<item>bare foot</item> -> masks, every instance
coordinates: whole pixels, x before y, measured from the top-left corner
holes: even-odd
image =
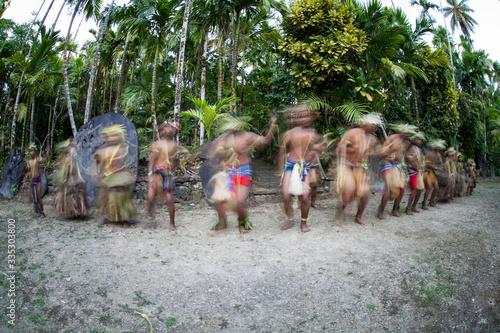
[[[42,212],[39,216],[39,218],[44,219],[46,217],[44,213]]]
[[[378,218],[382,220],[386,219],[386,215],[385,212],[380,212],[377,216]]]
[[[130,228],[130,225],[126,220],[123,224],[123,228],[126,229]]]
[[[422,206],[422,208],[420,209],[424,210],[428,210],[430,209],[426,206]]]
[[[393,216],[397,217],[401,217],[401,214],[396,210],[392,210],[390,215]]]
[[[288,220],[290,221],[283,223],[285,224],[282,224],[280,228],[281,230],[285,230],[289,229],[294,226],[294,221],[292,220]]]
[[[226,222],[222,222],[213,230],[218,231],[220,231],[225,229],[227,228],[227,224]]]
[[[305,221],[301,221],[301,231],[302,233],[306,233],[310,231],[308,227],[307,226]]]
[[[246,228],[242,225],[239,225],[239,230],[241,234],[246,234],[250,232],[250,230],[244,229]]]
[[[431,202],[427,205],[431,207],[435,207],[437,206],[433,203]]]
[[[334,221],[334,225],[340,227],[341,227],[342,223],[342,219],[339,217],[337,217]]]
[[[414,207],[411,211],[415,213],[420,213],[420,211],[415,208]]]
[[[359,224],[364,225],[368,225],[367,223],[363,221],[360,217],[355,217],[355,220],[354,221]]]
[[[413,215],[413,214],[412,210],[408,209],[404,212],[408,215]]]
[[[170,224],[169,230],[172,232],[176,230],[175,224]]]
[[[315,203],[311,203],[311,207],[312,207],[316,209],[320,208],[320,206]]]

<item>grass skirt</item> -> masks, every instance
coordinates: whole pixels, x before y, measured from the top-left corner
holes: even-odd
[[[401,193],[401,189],[404,188],[405,184],[404,175],[395,165],[387,174],[386,176],[389,180],[390,178],[391,188],[389,189],[391,194],[390,199],[391,201],[396,199],[400,194]]]
[[[133,176],[127,172],[123,171],[108,176],[101,181],[97,201],[97,207],[102,217],[106,217],[110,221],[115,222],[128,221],[138,214],[138,211],[132,200],[132,195],[130,187]]]
[[[55,208],[56,212],[65,216],[72,216],[76,217],[85,216],[90,206],[90,204],[87,198],[85,190],[82,186],[63,186],[59,188],[55,196]]]

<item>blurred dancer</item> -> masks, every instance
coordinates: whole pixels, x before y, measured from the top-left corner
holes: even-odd
[[[445,146],[445,141],[440,139],[434,139],[429,142],[428,145],[432,150],[427,153],[426,158],[424,178],[425,190],[424,197],[422,203],[422,210],[429,210],[426,203],[429,196],[431,194],[429,202],[429,206],[436,207],[435,198],[439,189],[439,186],[437,176],[438,171],[443,173],[441,152]]]
[[[135,181],[135,177],[130,172],[125,169],[125,158],[128,152],[128,146],[125,141],[126,132],[124,126],[117,124],[100,130],[106,145],[101,148],[96,155],[99,187],[99,191],[97,199],[97,208],[102,219],[101,224],[107,220],[114,222],[123,222],[123,228],[129,228],[129,220],[135,216],[138,212],[132,201],[131,187]]]
[[[416,207],[422,191],[425,187],[423,179],[423,170],[425,166],[425,156],[421,148],[423,144],[424,136],[423,132],[418,132],[410,138],[412,145],[408,150],[406,154],[406,158],[408,162],[409,185],[412,192],[410,194],[405,212],[409,215],[421,212]]]
[[[285,230],[291,228],[294,224],[292,206],[292,196],[300,202],[301,212],[301,232],[305,233],[309,231],[307,225],[309,209],[310,175],[310,163],[307,159],[311,150],[315,150],[315,145],[321,142],[322,138],[314,129],[310,127],[317,116],[316,112],[311,110],[304,106],[299,105],[294,107],[289,110],[289,117],[292,128],[283,135],[282,142],[279,152],[278,159],[280,170],[282,170],[285,162],[282,183],[282,187],[284,199],[284,210],[288,220],[281,226],[281,230]],[[286,162],[283,161],[286,156]]]
[[[346,131],[337,147],[336,153],[337,157],[337,193],[341,196],[337,210],[335,222],[337,226],[341,226],[341,216],[348,204],[359,198],[358,207],[354,222],[364,225],[368,224],[362,219],[364,210],[368,202],[368,198],[370,191],[370,186],[368,182],[366,171],[368,168],[368,158],[379,142],[373,134],[378,126],[382,126],[382,119],[379,113],[372,113],[366,115],[360,120],[359,127]]]
[[[58,213],[68,217],[78,218],[80,221],[86,215],[90,205],[86,193],[83,179],[80,172],[76,150],[72,138],[71,138],[58,145],[58,150],[64,154],[56,164],[59,168],[55,178],[56,191],[55,198],[55,209]]]
[[[380,169],[384,180],[385,186],[378,212],[378,218],[382,219],[386,219],[385,207],[389,199],[395,201],[390,215],[392,216],[401,217],[400,210],[400,204],[403,197],[405,184],[404,174],[402,168],[402,163],[405,153],[411,145],[406,139],[416,131],[416,127],[411,125],[403,124],[405,125],[392,125],[396,133],[389,136],[385,141],[381,151],[381,155],[384,156]]]
[[[224,133],[216,139],[213,143],[214,148],[212,158],[221,159],[222,171],[215,176],[215,186],[212,199],[216,204],[216,208],[218,215],[218,221],[212,228],[212,230],[219,231],[227,228],[226,208],[229,208],[235,211],[238,216],[239,231],[243,234],[249,232],[253,227],[252,223],[249,221],[247,211],[247,200],[252,182],[252,168],[250,164],[250,154],[254,149],[258,149],[267,145],[271,142],[277,117],[273,116],[271,117],[268,130],[265,136],[260,136],[252,132],[245,131],[249,126],[248,122],[243,118],[236,118],[231,116],[227,116],[221,119],[222,125],[220,129]]]

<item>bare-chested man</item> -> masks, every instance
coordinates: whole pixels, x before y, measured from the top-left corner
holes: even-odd
[[[173,168],[178,159],[178,152],[185,151],[184,147],[176,142],[175,138],[178,131],[178,123],[168,123],[164,122],[158,128],[160,139],[152,144],[150,148],[150,156],[148,164],[148,186],[147,209],[150,218],[154,220],[154,207],[156,194],[163,192],[165,196],[165,200],[168,207],[170,220],[169,231],[176,231],[175,222],[175,209],[173,191],[174,187],[173,178]],[[151,227],[156,227],[156,222],[152,223]]]
[[[422,132],[418,132],[410,138],[412,145],[408,150],[406,154],[406,158],[408,162],[409,185],[412,191],[409,197],[407,207],[405,212],[409,215],[414,215],[412,214],[421,212],[416,208],[422,191],[425,187],[423,180],[423,172],[425,165],[425,157],[424,153],[420,147],[422,146],[425,136]]]
[[[425,172],[424,177],[425,191],[423,200],[422,205],[422,210],[429,210],[426,203],[430,193],[433,189],[429,202],[429,206],[436,207],[435,198],[439,189],[438,181],[437,176],[437,172],[443,172],[442,163],[441,152],[445,146],[445,141],[440,139],[433,139],[428,144],[431,149],[426,155]]]
[[[469,176],[468,178],[466,192],[466,196],[472,195],[474,186],[475,186],[475,182],[476,172],[474,160],[470,159],[467,167],[467,171]]]
[[[42,195],[40,172],[40,166],[46,162],[46,157],[36,157],[36,147],[34,144],[30,144],[29,149],[29,154],[30,158],[27,163],[27,171],[24,180],[29,178],[31,182],[30,186],[29,195],[30,201],[34,202],[34,207],[35,211],[39,216],[41,218],[45,218],[44,208],[42,200]]]
[[[411,125],[394,125],[393,128],[395,129],[396,133],[388,137],[384,143],[380,155],[384,157],[380,169],[385,184],[384,191],[382,195],[381,204],[378,211],[378,218],[382,219],[386,219],[385,207],[389,199],[394,200],[394,204],[390,215],[392,216],[401,217],[400,211],[400,204],[403,197],[405,184],[402,167],[402,163],[405,153],[411,144],[406,140],[411,134],[415,133],[416,127]]]
[[[336,153],[337,157],[337,191],[340,197],[340,201],[338,206],[335,223],[337,226],[341,226],[341,216],[348,204],[359,197],[358,209],[355,218],[355,222],[364,225],[368,224],[362,218],[364,210],[368,202],[368,198],[370,191],[370,186],[367,179],[366,171],[368,167],[368,160],[369,154],[373,152],[378,142],[376,138],[373,134],[377,127],[382,125],[382,120],[380,115],[376,113],[372,113],[363,117],[360,122],[360,126],[346,131],[337,147]]]
[[[281,227],[281,231],[291,228],[294,224],[292,206],[292,195],[300,202],[301,216],[301,232],[305,233],[309,231],[307,224],[309,209],[309,194],[310,190],[309,175],[310,162],[306,158],[311,155],[307,153],[315,149],[315,145],[321,142],[322,138],[311,126],[317,115],[306,107],[298,105],[289,110],[290,123],[293,128],[284,133],[278,157],[279,168],[283,171],[283,164],[285,164],[282,182],[282,187],[284,199],[284,211],[288,219]],[[287,159],[284,163],[285,156]]]
[[[236,211],[238,218],[239,231],[243,234],[247,233],[254,227],[247,217],[247,200],[252,182],[252,169],[250,163],[250,154],[254,149],[258,149],[267,145],[271,142],[277,118],[274,116],[271,117],[269,127],[265,137],[252,132],[248,132],[244,130],[248,124],[246,121],[230,116],[221,119],[222,124],[221,129],[224,133],[216,139],[213,143],[214,148],[212,157],[217,158],[222,160],[222,168],[229,181],[229,190],[227,187],[221,190],[230,194],[230,199],[211,197],[215,201],[219,221],[213,226],[212,230],[218,231],[227,228],[227,223],[226,210],[229,206]]]

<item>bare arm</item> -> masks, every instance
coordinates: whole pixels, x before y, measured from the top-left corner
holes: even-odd
[[[269,123],[269,127],[267,132],[265,136],[260,136],[255,140],[253,144],[258,148],[261,147],[268,145],[271,141],[273,136],[275,126],[277,119],[277,117],[273,115],[270,120]]]

